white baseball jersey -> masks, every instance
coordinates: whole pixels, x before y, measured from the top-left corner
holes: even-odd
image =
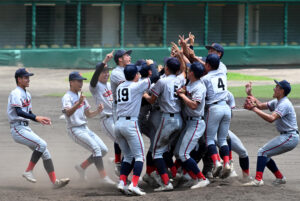
[[[220,60],[220,64],[219,65],[218,70],[223,72],[223,73],[227,74],[227,69],[226,65],[222,62]]]
[[[95,100],[97,106],[101,104],[105,105],[104,106],[104,108],[101,114],[108,115],[112,115],[112,106],[113,100],[111,88],[110,83],[102,84],[104,83],[98,82],[96,86],[96,87],[89,86],[90,91],[92,94]]]
[[[289,99],[286,96],[278,101],[277,99],[274,99],[268,102],[267,104],[270,111],[273,112],[273,111],[277,113],[281,118],[280,118],[275,121],[276,127],[279,132],[282,132],[294,130],[298,130],[296,114],[293,106]]]
[[[83,102],[75,112],[70,116],[68,117],[65,113],[65,118],[67,122],[67,128],[70,128],[75,126],[79,126],[87,124],[87,119],[85,113],[84,115],[85,110],[89,109],[91,107],[86,99]],[[67,93],[63,96],[62,101],[62,108],[63,112],[64,110],[72,107],[79,101],[80,95],[81,94],[77,94],[71,91],[67,91]]]
[[[218,70],[213,70],[209,72],[208,73],[208,74],[203,77],[202,80],[205,85],[207,89],[206,99],[206,103],[207,105],[212,104],[216,102],[222,101],[226,101],[227,99],[228,94],[227,87],[227,77],[225,72]]]
[[[8,100],[7,110],[8,118],[10,123],[14,123],[18,121],[24,121],[29,122],[29,119],[27,119],[17,115],[16,110],[15,108],[17,107],[21,108],[23,112],[29,113],[30,110],[31,112],[32,107],[31,100],[31,96],[29,92],[25,90],[18,86],[10,93]]]
[[[111,73],[110,79],[111,89],[113,96],[113,100],[116,100],[116,90],[119,85],[126,80],[125,78],[124,71],[124,67],[117,66]]]
[[[153,95],[157,96],[158,97],[158,101],[161,111],[165,113],[178,113],[181,111],[180,100],[175,92],[184,85],[184,81],[180,76],[176,77],[178,76],[172,74],[160,79],[153,87],[151,91],[152,91]]]
[[[187,96],[189,99],[200,103],[197,108],[197,109],[194,110],[189,107],[186,104],[184,107],[184,113],[186,116],[195,117],[204,116],[204,110],[206,93],[206,89],[204,85],[201,80],[198,80],[192,83],[190,81],[186,87]]]
[[[117,89],[117,116],[120,117],[128,117],[126,116],[133,117],[138,117],[140,111],[143,92],[150,88],[151,84],[151,82],[149,78],[136,82],[130,81],[126,81],[118,86]]]
[[[235,100],[233,94],[229,91],[228,90],[227,103],[231,109],[235,108],[236,107]]]

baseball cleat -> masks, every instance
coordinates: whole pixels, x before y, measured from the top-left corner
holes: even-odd
[[[238,177],[238,175],[234,169],[232,172],[231,170],[229,177],[233,178],[234,177]]]
[[[173,187],[172,183],[169,182],[167,185],[163,185],[153,190],[156,192],[165,191],[172,191],[173,189]]]
[[[118,178],[120,176],[121,164],[122,163],[119,162],[115,163],[115,173]]]
[[[286,184],[286,181],[287,183],[286,177],[283,176],[281,179],[277,178],[271,183],[275,186],[277,186],[282,184]]]
[[[26,180],[32,183],[36,183],[37,181],[34,177],[32,171],[27,171],[29,172],[24,172],[22,175]]]
[[[253,180],[253,178],[248,174],[244,172],[243,171],[243,175],[242,182],[249,182]]]
[[[258,180],[255,179],[247,183],[243,184],[243,186],[256,186],[257,187],[265,185],[264,184],[263,180],[258,181]]]
[[[133,183],[131,183],[128,188],[129,191],[135,195],[137,195],[141,196],[147,194],[141,190],[138,186],[133,186]]]
[[[190,187],[196,185],[198,182],[199,181],[195,179],[192,179],[188,180],[182,183],[181,186],[184,187]]]
[[[108,176],[106,176],[100,180],[100,183],[103,183],[112,185],[116,185],[116,183]]]
[[[62,179],[56,179],[55,183],[53,185],[53,189],[58,189],[63,187],[67,185],[70,181],[70,179],[68,178],[64,178]]]
[[[209,183],[210,185],[210,181],[206,178],[205,180],[203,179],[199,179],[197,184],[196,184],[192,186],[191,185],[191,189],[194,189],[206,187]]]
[[[216,163],[213,168],[213,172],[211,173],[213,173],[213,177],[218,177],[222,169],[222,164],[218,161],[216,161]]]
[[[80,181],[87,181],[87,178],[85,170],[79,165],[76,165],[75,168],[76,169],[78,173],[80,178],[79,177]]]
[[[117,189],[122,193],[125,195],[131,195],[132,193],[128,190],[128,186],[124,184],[124,183],[121,179],[118,185],[117,184]]]
[[[228,178],[231,172],[231,169],[229,163],[226,163],[221,172],[221,176],[219,176],[223,179],[227,178],[227,176]]]
[[[213,173],[210,171],[208,171],[205,176],[206,178],[213,179]]]

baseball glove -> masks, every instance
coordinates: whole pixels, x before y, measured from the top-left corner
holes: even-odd
[[[248,98],[245,100],[244,107],[245,109],[250,110],[252,110],[255,106],[256,108],[256,104],[252,99]]]

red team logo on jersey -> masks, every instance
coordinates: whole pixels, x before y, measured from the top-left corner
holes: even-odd
[[[84,106],[85,105],[85,101],[84,101],[79,105],[78,109]],[[76,101],[75,104],[79,102],[77,101]]]
[[[22,105],[22,107],[28,107],[30,105],[31,101],[30,99],[25,99],[22,101],[21,99]]]
[[[107,98],[109,102],[110,101],[113,101],[112,97],[112,93],[111,90],[105,90],[105,93],[103,93],[103,97]]]

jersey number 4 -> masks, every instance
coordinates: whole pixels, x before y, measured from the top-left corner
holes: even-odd
[[[117,94],[118,98],[118,102],[127,102],[129,99],[129,89],[127,88],[121,88],[117,90],[119,91],[118,92]]]
[[[226,77],[220,76],[218,77],[211,78],[213,79],[211,80],[212,84],[214,93],[221,93],[226,90],[227,90],[227,81]]]

